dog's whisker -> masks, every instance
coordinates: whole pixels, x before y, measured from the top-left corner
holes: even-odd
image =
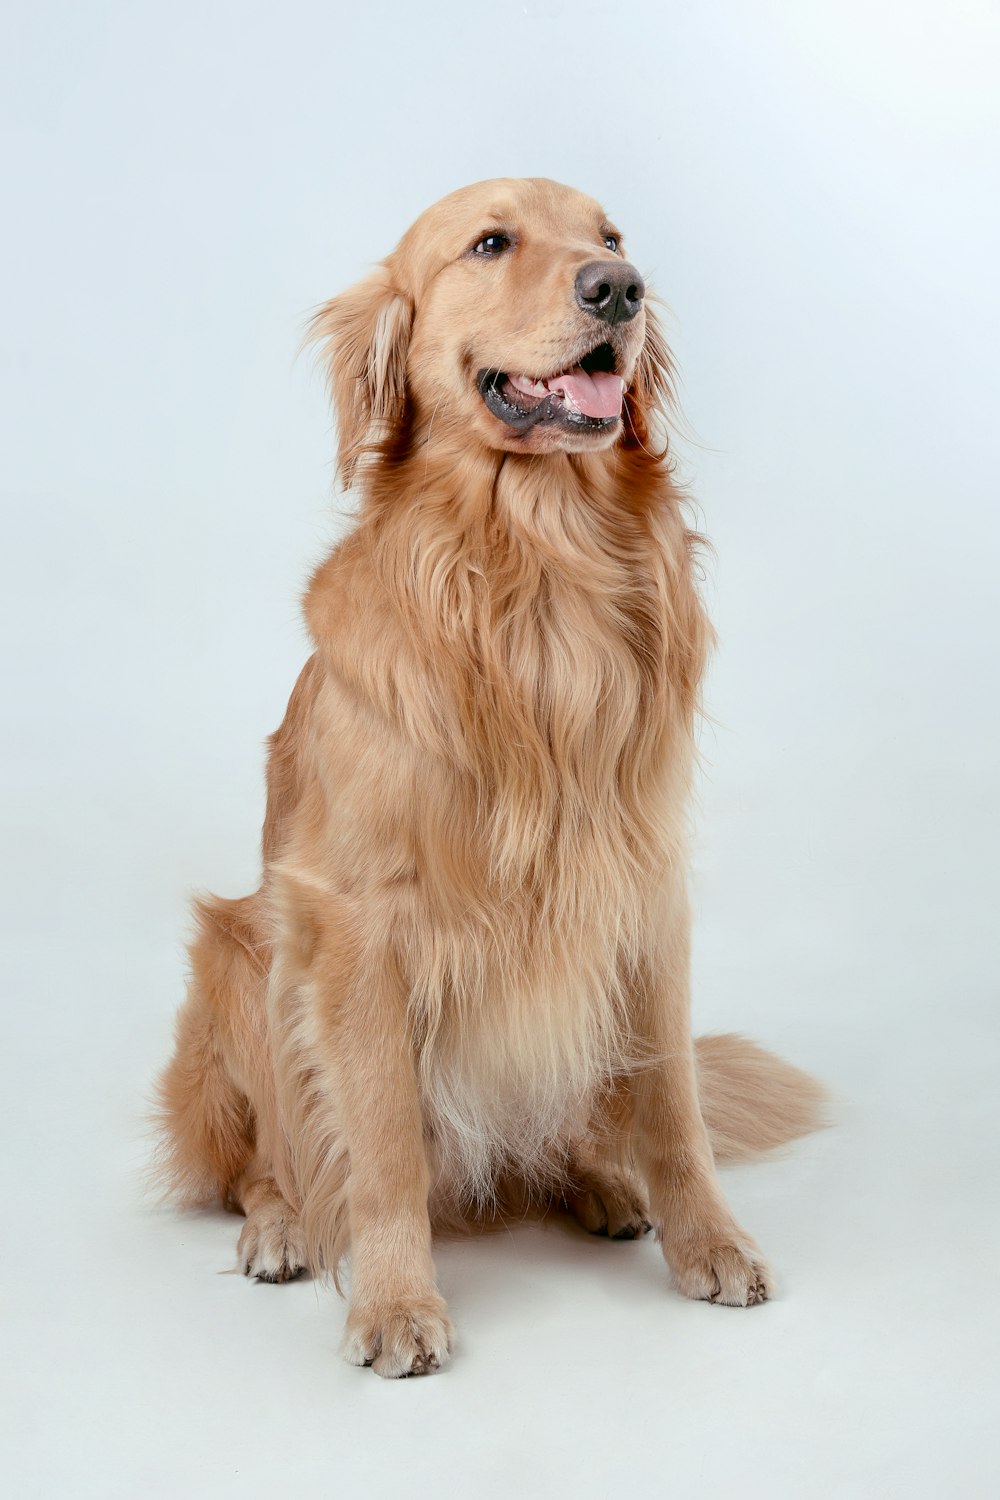
[[[427,454],[423,478],[425,483],[428,475],[431,452],[431,442],[434,420],[442,404],[447,405],[451,398],[444,393],[442,393],[432,411],[425,439]]]

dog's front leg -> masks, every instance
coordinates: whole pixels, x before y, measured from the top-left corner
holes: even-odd
[[[328,1064],[348,1154],[347,1205],[350,1235],[351,1297],[342,1350],[349,1363],[372,1366],[378,1375],[393,1377],[429,1373],[447,1362],[452,1333],[444,1301],[438,1293],[432,1255],[428,1206],[429,1172],[424,1148],[422,1113],[407,1017],[407,994],[402,974],[390,951],[365,952],[347,961],[343,950],[322,954],[328,982],[316,986]]]
[[[723,1196],[699,1103],[690,1013],[690,921],[686,895],[678,889],[671,893],[665,907],[661,944],[640,963],[634,996],[636,1026],[649,1059],[637,1069],[634,1081],[634,1125],[636,1154],[647,1181],[651,1217],[662,1241],[663,1252],[683,1292],[689,1297],[744,1307],[767,1299],[772,1286],[771,1274],[753,1240],[739,1227]]]

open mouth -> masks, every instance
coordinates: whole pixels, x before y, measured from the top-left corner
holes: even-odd
[[[626,382],[615,371],[615,354],[610,344],[603,343],[591,351],[569,370],[546,377],[515,374],[491,368],[480,370],[476,381],[487,408],[512,428],[524,431],[540,423],[556,422],[578,430],[607,430],[620,420]]]

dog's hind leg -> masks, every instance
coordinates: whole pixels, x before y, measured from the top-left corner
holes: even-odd
[[[569,1164],[569,1181],[563,1191],[563,1202],[580,1224],[591,1233],[621,1240],[636,1239],[647,1233],[651,1227],[645,1195],[634,1176],[613,1164],[579,1156],[575,1151]]]
[[[192,975],[187,999],[178,1017],[176,1052],[159,1082],[159,1118],[163,1139],[161,1172],[170,1187],[189,1202],[217,1198],[247,1215],[238,1244],[239,1267],[249,1276],[276,1283],[295,1277],[305,1266],[305,1244],[297,1213],[278,1188],[265,1140],[265,1120],[272,1116],[273,1085],[264,1014],[264,993],[270,959],[255,896],[237,902],[213,898],[197,902],[198,931],[191,947]]]
[[[249,1277],[270,1283],[281,1283],[297,1277],[306,1265],[305,1237],[298,1214],[282,1195],[263,1152],[257,1151],[230,1189],[231,1200],[246,1214],[246,1222],[240,1234],[237,1249],[240,1269]]]
[[[177,1018],[174,1055],[158,1081],[155,1117],[161,1139],[155,1173],[166,1189],[186,1203],[228,1201],[232,1187],[251,1163],[256,1149],[260,1083],[266,1071],[266,1047],[263,1040],[263,996],[268,964],[267,950],[257,941],[256,897],[236,901],[208,898],[195,902],[197,930],[190,947],[191,975],[187,996]]]
[[[631,1102],[628,1093],[611,1085],[602,1094],[593,1110],[588,1133],[574,1142],[568,1154],[561,1200],[581,1225],[591,1233],[617,1239],[636,1239],[650,1230],[648,1203],[643,1186],[627,1157]]]

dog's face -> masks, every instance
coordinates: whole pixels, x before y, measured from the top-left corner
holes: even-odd
[[[348,481],[359,457],[374,444],[391,442],[402,429],[424,443],[446,431],[470,446],[534,454],[608,448],[624,437],[642,443],[649,408],[663,401],[669,390],[669,357],[646,305],[644,280],[627,259],[620,230],[592,198],[547,179],[496,179],[459,190],[425,211],[374,275],[321,310],[312,324],[316,337],[326,340],[340,432],[341,470]]]
[[[400,275],[412,288],[414,319],[407,366],[411,394],[421,409],[448,408],[467,425],[470,437],[496,449],[537,452],[605,447],[613,444],[621,432],[624,390],[632,377],[645,334],[644,282],[625,256],[621,232],[592,198],[553,182],[500,180],[460,190],[426,212],[406,235],[395,256]]]

